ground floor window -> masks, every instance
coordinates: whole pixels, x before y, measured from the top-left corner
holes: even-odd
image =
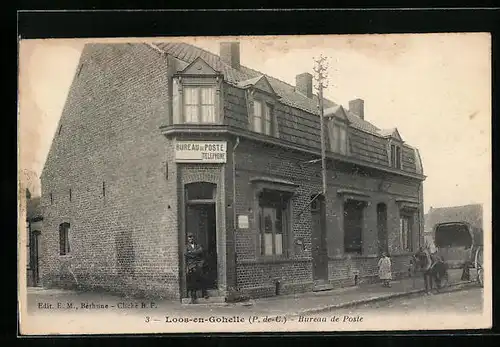
[[[347,200],[344,204],[344,253],[351,253],[362,254],[362,243],[363,221],[363,213],[365,205],[365,202],[353,200]]]
[[[402,212],[400,219],[400,238],[401,250],[411,252],[413,249],[412,239],[413,231],[413,216],[408,213]]]
[[[264,191],[259,195],[259,227],[260,235],[261,255],[266,256],[282,256],[286,255],[286,249],[288,232],[287,227],[288,205],[288,197],[280,192]]]
[[[70,224],[68,223],[63,223],[59,225],[59,230],[60,250],[60,255],[65,255],[69,254],[70,250],[69,234],[70,230]]]

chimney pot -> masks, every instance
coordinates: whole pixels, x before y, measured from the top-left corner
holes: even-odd
[[[312,98],[313,94],[312,90],[313,88],[313,76],[309,73],[306,73],[308,72],[297,75],[296,76],[296,90],[309,98]]]
[[[230,66],[235,69],[240,69],[240,42],[221,42],[220,45],[220,57],[222,61]]]
[[[350,101],[349,102],[349,111],[358,116],[359,118],[364,119],[364,100],[358,98]]]

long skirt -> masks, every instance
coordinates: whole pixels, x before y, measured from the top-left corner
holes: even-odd
[[[203,285],[203,276],[201,267],[195,267],[187,271],[186,278],[187,290],[190,291],[194,291],[202,289]]]

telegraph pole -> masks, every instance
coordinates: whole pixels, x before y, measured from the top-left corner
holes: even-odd
[[[326,196],[326,169],[325,138],[324,115],[323,89],[328,87],[327,75],[328,63],[326,62],[326,58],[321,55],[318,59],[314,59],[315,65],[314,70],[315,74],[314,78],[316,82],[316,86],[314,87],[318,90],[319,110],[320,120],[321,142],[321,155],[322,177],[322,192],[323,196]]]

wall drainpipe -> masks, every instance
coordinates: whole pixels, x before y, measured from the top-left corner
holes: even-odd
[[[233,200],[232,204],[233,210],[233,235],[235,235],[235,231],[237,230],[237,225],[236,202],[236,165],[235,160],[236,156],[235,152],[238,146],[240,141],[239,136],[238,138],[237,136],[235,145],[233,147],[232,153],[232,157],[233,191]],[[234,251],[234,273],[235,279],[234,277],[235,289],[239,288],[238,287],[237,272],[237,259],[236,248]]]

